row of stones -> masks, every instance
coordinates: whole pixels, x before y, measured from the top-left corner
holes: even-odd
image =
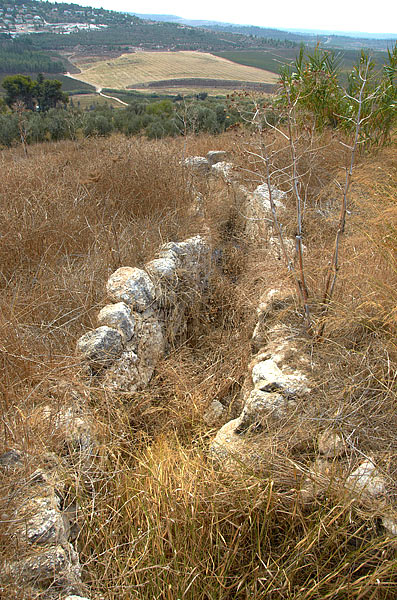
[[[258,320],[252,338],[252,348],[256,353],[251,362],[245,388],[243,410],[238,418],[228,422],[219,430],[211,445],[211,454],[227,468],[234,469],[241,463],[256,468],[266,461],[263,437],[271,431],[272,425],[286,421],[298,410],[297,400],[304,402],[309,399],[310,387],[310,360],[304,345],[288,326],[277,324],[269,327],[269,318],[292,302],[292,297],[286,292],[271,289],[264,297],[258,308]],[[300,493],[303,503],[309,503],[336,487],[343,488],[358,501],[373,501],[380,517],[380,521],[386,533],[391,536],[397,536],[397,520],[388,499],[388,480],[382,475],[372,457],[366,457],[355,469],[351,470],[352,461],[349,457],[349,453],[343,434],[332,429],[327,429],[318,435],[316,446],[319,454],[301,483]]]
[[[34,598],[45,590],[47,599],[58,599],[60,596],[66,600],[87,600],[79,596],[67,594],[80,594],[83,588],[81,580],[81,568],[78,555],[72,543],[78,533],[73,523],[75,510],[75,506],[69,505],[65,510],[63,506],[65,487],[59,475],[58,459],[53,455],[48,454],[42,467],[36,469],[29,475],[24,475],[25,467],[35,459],[11,449],[0,457],[0,468],[21,482],[11,493],[8,512],[0,516],[9,524],[8,531],[10,542],[18,546],[18,557],[13,556],[3,564],[1,575],[1,583],[4,590],[9,585],[17,584],[21,591],[21,598]]]
[[[195,301],[208,285],[211,253],[209,243],[199,235],[178,243],[169,243],[162,247],[157,258],[147,263],[143,269],[123,267],[112,274],[107,283],[107,294],[112,303],[102,308],[98,316],[98,327],[82,336],[77,344],[78,353],[91,373],[99,374],[103,383],[115,390],[132,391],[145,386],[150,380],[157,362],[164,354],[169,343],[183,331],[185,313],[190,302]],[[81,596],[69,596],[84,591],[81,581],[81,568],[78,555],[73,546],[78,530],[78,507],[74,505],[65,506],[65,492],[60,473],[73,464],[79,464],[79,478],[90,470],[95,444],[84,396],[73,390],[70,406],[56,412],[49,406],[42,407],[39,419],[51,421],[52,426],[65,441],[67,449],[64,459],[50,455],[49,463],[37,469],[25,480],[23,475],[17,475],[34,457],[24,456],[13,450],[0,457],[0,467],[14,472],[16,478],[22,478],[22,484],[16,486],[17,494],[12,512],[1,517],[10,523],[9,534],[24,550],[20,557],[11,559],[3,567],[1,581],[4,586],[17,582],[25,597],[33,598],[45,591],[47,599],[84,600]]]
[[[104,385],[114,390],[132,392],[148,384],[153,374],[157,362],[165,353],[168,347],[177,337],[182,335],[186,325],[185,315],[188,308],[204,291],[208,283],[211,255],[209,243],[202,236],[196,236],[179,243],[169,243],[162,247],[157,258],[145,264],[143,269],[128,267],[121,267],[110,276],[106,286],[107,296],[113,302],[100,310],[98,317],[98,327],[82,336],[77,343],[77,352],[85,364],[89,365],[92,372],[101,374]]]

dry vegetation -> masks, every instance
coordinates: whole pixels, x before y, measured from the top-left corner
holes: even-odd
[[[25,157],[21,149],[2,151],[2,220],[0,233],[2,416],[0,452],[15,447],[40,457],[48,448],[59,451],[60,440],[39,421],[40,407],[50,402],[61,407],[67,397],[50,392],[56,380],[78,381],[73,349],[77,338],[94,324],[98,308],[104,304],[104,285],[110,273],[122,265],[139,266],[153,257],[160,244],[210,230],[213,246],[222,249],[221,266],[213,279],[211,296],[192,311],[188,340],[164,359],[150,388],[126,400],[89,389],[100,445],[91,483],[67,480],[82,509],[82,529],[77,542],[90,598],[112,600],[177,600],[288,599],[303,600],[394,599],[397,593],[395,546],[379,526],[378,515],[372,506],[356,508],[338,487],[306,508],[299,501],[299,476],[316,455],[315,435],[331,423],[345,434],[354,461],[365,455],[375,456],[390,484],[390,499],[396,506],[396,416],[395,412],[397,242],[396,173],[392,147],[362,159],[355,173],[348,228],[338,287],[327,321],[326,338],[320,344],[307,339],[316,367],[316,387],[297,418],[268,434],[269,462],[264,472],[256,473],[243,468],[233,476],[218,469],[205,454],[213,432],[204,424],[203,413],[213,399],[221,400],[232,419],[240,406],[240,393],[250,355],[249,340],[261,291],[277,283],[289,281],[280,260],[266,251],[265,242],[251,248],[242,235],[244,220],[233,192],[222,184],[200,180],[195,186],[179,164],[184,155],[204,155],[208,150],[227,149],[241,169],[241,177],[254,188],[258,182],[248,171],[254,167],[243,151],[256,140],[232,131],[222,136],[152,142],[118,137],[38,145]],[[340,145],[328,139],[310,162],[311,193],[307,195],[305,242],[312,252],[307,269],[315,300],[337,219],[335,178],[342,177]],[[192,217],[189,209],[198,191],[204,196],[206,218]],[[292,308],[282,316],[299,329],[299,310]],[[2,514],[14,481],[3,478]],[[17,551],[2,533],[2,554]],[[6,598],[20,598],[18,590],[5,590]]]
[[[93,64],[91,59],[87,64],[79,61],[77,65],[81,71],[75,78],[96,86],[117,89],[132,89],[136,86],[161,80],[201,78],[205,81],[209,79],[247,81],[273,84],[277,82],[277,75],[261,69],[239,65],[207,53],[187,51],[179,52],[140,52],[129,54],[124,54],[116,58],[105,60],[101,59]]]

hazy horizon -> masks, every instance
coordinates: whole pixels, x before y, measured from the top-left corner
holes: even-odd
[[[326,32],[350,33],[387,34],[393,37],[395,33],[389,30],[391,22],[396,23],[397,9],[391,9],[389,0],[378,0],[375,11],[363,11],[361,2],[353,0],[348,4],[343,0],[334,0],[331,8],[327,5],[322,6],[315,0],[308,0],[298,5],[294,0],[285,0],[281,12],[278,4],[265,5],[257,0],[249,5],[249,12],[246,6],[238,4],[232,6],[225,0],[220,0],[216,3],[205,0],[197,4],[186,5],[182,0],[169,0],[166,4],[159,0],[138,0],[134,3],[129,0],[76,0],[72,3],[123,12],[131,12],[143,14],[172,15],[187,19],[195,20],[216,21],[239,25],[249,25],[286,30],[320,30]]]

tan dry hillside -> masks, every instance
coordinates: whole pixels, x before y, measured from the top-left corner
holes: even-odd
[[[82,61],[76,64],[82,71],[75,78],[99,87],[108,87],[116,89],[136,88],[141,84],[163,80],[197,78],[207,79],[245,81],[271,84],[275,84],[277,80],[277,75],[261,69],[239,65],[207,53],[187,51],[179,52],[140,52],[129,54],[125,54],[110,60],[86,63]]]

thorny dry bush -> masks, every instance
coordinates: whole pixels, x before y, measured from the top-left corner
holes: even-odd
[[[241,408],[240,392],[250,357],[249,340],[261,291],[289,281],[281,260],[266,251],[266,236],[253,247],[244,238],[244,215],[234,189],[219,183],[191,179],[180,166],[184,140],[151,142],[113,137],[109,139],[38,145],[27,159],[19,149],[2,152],[2,220],[0,233],[1,305],[2,434],[0,451],[15,447],[40,458],[47,449],[58,451],[63,442],[38,419],[39,408],[49,402],[62,408],[68,397],[51,391],[58,380],[77,382],[78,370],[73,357],[75,341],[85,329],[95,326],[95,316],[104,302],[104,285],[110,273],[121,265],[142,266],[164,242],[210,231],[217,265],[209,298],[195,306],[189,320],[189,338],[160,364],[150,388],[127,399],[88,388],[100,446],[90,485],[66,472],[67,483],[82,508],[82,528],[77,542],[91,598],[224,600],[241,599],[393,599],[397,593],[395,547],[383,533],[372,507],[355,507],[339,488],[305,508],[298,499],[299,476],[316,455],[316,434],[330,425],[345,434],[353,461],[373,455],[391,482],[396,481],[395,402],[396,248],[397,244],[396,175],[391,148],[361,160],[354,177],[353,199],[338,288],[330,308],[325,341],[311,347],[316,385],[299,415],[267,436],[268,469],[260,475],[243,468],[232,477],[207,460],[206,448],[214,432],[204,424],[203,415],[211,400],[218,399],[226,407],[225,420],[235,417]],[[305,153],[312,192],[305,200],[305,236],[312,250],[307,269],[312,282],[326,266],[325,252],[334,234],[337,212],[335,178],[339,177],[340,146],[328,138],[315,154]],[[246,172],[254,170],[245,152],[246,143],[257,141],[237,132],[214,138],[204,136],[188,141],[187,155],[204,155],[208,150],[227,149],[252,190],[259,182]],[[199,191],[204,199],[205,219],[189,210]],[[281,316],[299,331],[299,310],[292,307]],[[15,481],[3,476],[2,514]],[[15,551],[3,533],[1,540],[2,555]],[[21,478],[34,470],[33,460]],[[288,199],[287,216],[295,210]]]

